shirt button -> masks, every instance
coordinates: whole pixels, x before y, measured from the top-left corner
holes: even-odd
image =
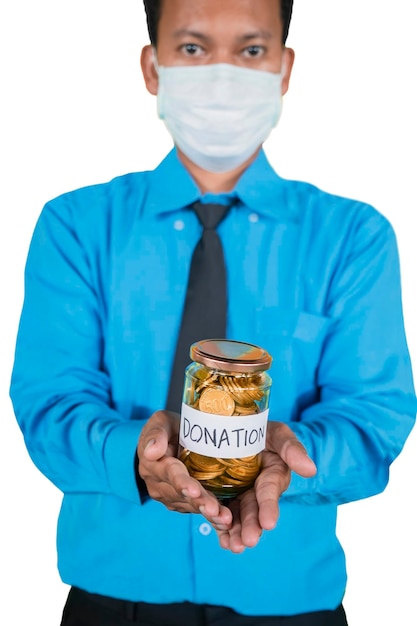
[[[249,216],[249,221],[252,223],[257,223],[259,220],[259,215],[256,213],[251,213]]]
[[[182,231],[185,227],[185,224],[183,220],[182,220],[179,219],[174,222],[174,229],[178,231]]]
[[[202,523],[199,527],[199,532],[204,536],[208,536],[212,531],[212,527],[207,523]]]

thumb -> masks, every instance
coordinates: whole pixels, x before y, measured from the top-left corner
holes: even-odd
[[[147,460],[152,461],[158,460],[166,454],[168,447],[168,433],[161,427],[157,427],[147,432],[146,439],[142,442],[143,448],[142,457]]]
[[[178,415],[169,411],[162,410],[154,413],[149,419],[147,423],[144,427],[138,443],[138,456],[147,460],[152,461],[158,460],[164,456],[167,452],[170,439],[177,435],[179,422]]]
[[[317,472],[316,466],[312,459],[309,457],[305,448],[297,438],[293,435],[291,439],[287,439],[282,446],[280,456],[289,468],[289,469],[306,478],[314,476]]]
[[[317,472],[316,465],[309,456],[304,446],[298,439],[292,430],[285,423],[275,423],[270,431],[271,437],[269,443],[269,448],[274,452],[279,455],[286,464],[290,470],[306,478],[314,476]]]

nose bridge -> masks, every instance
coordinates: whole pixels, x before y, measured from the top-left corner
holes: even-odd
[[[212,63],[228,63],[230,64],[234,62],[234,55],[233,51],[230,46],[229,46],[224,42],[215,47],[212,53]]]

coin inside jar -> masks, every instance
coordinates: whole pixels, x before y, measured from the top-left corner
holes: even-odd
[[[221,389],[207,387],[202,393],[199,402],[199,409],[204,412],[213,414],[229,416],[233,415],[235,408],[235,402],[228,392]]]
[[[232,498],[252,487],[261,469],[261,452],[265,447],[266,428],[271,380],[265,370],[270,366],[271,358],[263,349],[247,344],[223,340],[207,341],[193,344],[190,353],[194,361],[186,371],[180,428],[179,457],[186,466],[191,476],[200,481],[203,486],[221,499]]]

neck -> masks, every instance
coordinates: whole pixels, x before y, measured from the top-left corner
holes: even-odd
[[[226,193],[232,191],[241,175],[256,158],[261,148],[260,146],[251,157],[240,166],[228,172],[216,173],[205,170],[201,168],[194,163],[182,152],[177,148],[178,155],[181,161],[195,181],[202,193]]]

